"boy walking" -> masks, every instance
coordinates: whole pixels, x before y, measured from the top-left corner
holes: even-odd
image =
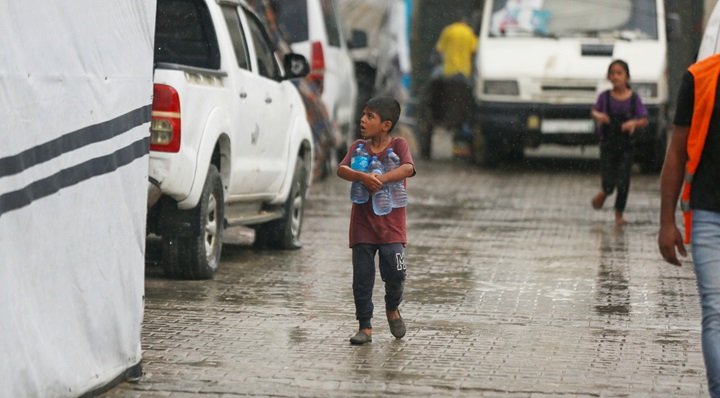
[[[349,340],[353,344],[362,345],[372,341],[372,327],[371,320],[373,313],[372,295],[375,277],[375,255],[378,254],[381,277],[385,284],[385,307],[391,333],[398,339],[405,335],[406,329],[398,308],[402,300],[406,270],[405,258],[406,234],[406,207],[393,208],[388,215],[379,216],[373,212],[372,199],[362,204],[353,203],[350,219],[349,244],[352,250],[353,276],[353,293],[356,310],[356,318],[359,322],[359,331]],[[406,185],[405,179],[415,175],[415,167],[406,139],[388,136],[399,120],[400,106],[396,100],[386,97],[377,97],[369,100],[364,107],[360,123],[361,134],[364,138],[353,143],[338,168],[337,175],[347,181],[363,183],[371,195],[379,190],[386,184],[399,181]],[[387,151],[390,147],[400,159],[400,166],[383,174],[367,173],[351,169],[350,164],[352,155],[360,142],[364,144],[370,156],[377,156],[380,161],[386,164]]]

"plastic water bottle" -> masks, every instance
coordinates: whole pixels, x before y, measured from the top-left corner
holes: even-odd
[[[364,172],[368,172],[369,168],[369,155],[363,143],[359,143],[356,148],[351,159],[351,168],[354,170]],[[360,181],[354,181],[351,185],[351,190],[350,194],[352,202],[358,204],[364,204],[371,198],[366,187]]]
[[[407,195],[405,187],[402,181],[388,183],[388,188],[390,192],[391,202],[393,208],[401,208],[407,206]],[[387,172],[395,169],[400,166],[400,158],[394,151],[392,148],[387,148],[386,163],[385,167]]]
[[[392,204],[389,190],[387,185],[383,185],[383,187],[372,195],[372,200],[373,210],[376,215],[381,216],[388,214],[392,211]],[[383,166],[377,156],[372,156],[370,163],[370,173],[383,174]]]

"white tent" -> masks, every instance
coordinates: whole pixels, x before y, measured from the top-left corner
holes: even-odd
[[[152,70],[155,0],[108,2],[89,0],[57,1],[26,0],[22,1],[0,0],[0,187],[0,353],[0,395],[11,397],[69,397],[81,395],[122,377],[130,369],[136,369],[141,360],[140,333],[143,313],[145,228],[150,108],[152,92]]]

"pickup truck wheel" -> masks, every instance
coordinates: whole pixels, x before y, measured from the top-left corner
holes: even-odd
[[[302,248],[300,237],[303,219],[304,206],[307,192],[307,172],[302,158],[299,158],[296,165],[291,189],[283,208],[284,213],[282,218],[256,227],[256,235],[254,245],[258,248],[266,248],[292,250]]]
[[[221,255],[224,220],[224,195],[222,183],[219,172],[214,165],[210,165],[200,201],[197,207],[188,211],[182,211],[177,213],[190,227],[190,237],[170,235],[163,237],[164,244],[163,257],[164,270],[168,276],[186,279],[208,279],[212,278],[218,267]]]

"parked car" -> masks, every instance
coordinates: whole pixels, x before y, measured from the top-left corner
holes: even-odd
[[[329,117],[326,107],[322,99],[318,84],[309,75],[302,78],[292,79],[302,97],[306,110],[307,118],[314,138],[314,162],[312,176],[313,180],[325,178],[334,173],[338,163],[338,148],[341,141],[340,133],[334,129]],[[276,8],[282,5],[282,1],[256,2],[251,3],[256,13],[263,21],[277,49],[279,55],[291,52],[290,45],[278,25]]]
[[[170,276],[196,279],[211,278],[216,271],[220,260],[224,226],[237,224],[255,227],[257,246],[289,249],[299,248],[304,204],[310,179],[314,147],[304,105],[296,88],[288,79],[305,76],[310,67],[302,55],[288,53],[280,66],[271,42],[261,22],[243,0],[157,0],[154,88],[152,111],[150,164],[151,198],[161,197],[151,205],[148,217],[148,232],[162,237],[162,262],[165,272]]]
[[[354,139],[356,122],[355,107],[357,99],[357,87],[353,63],[348,51],[336,5],[334,0],[283,0],[274,3],[278,24],[283,35],[289,42],[293,51],[306,56],[310,62],[310,78],[318,86],[334,129],[338,131],[341,155]]]

